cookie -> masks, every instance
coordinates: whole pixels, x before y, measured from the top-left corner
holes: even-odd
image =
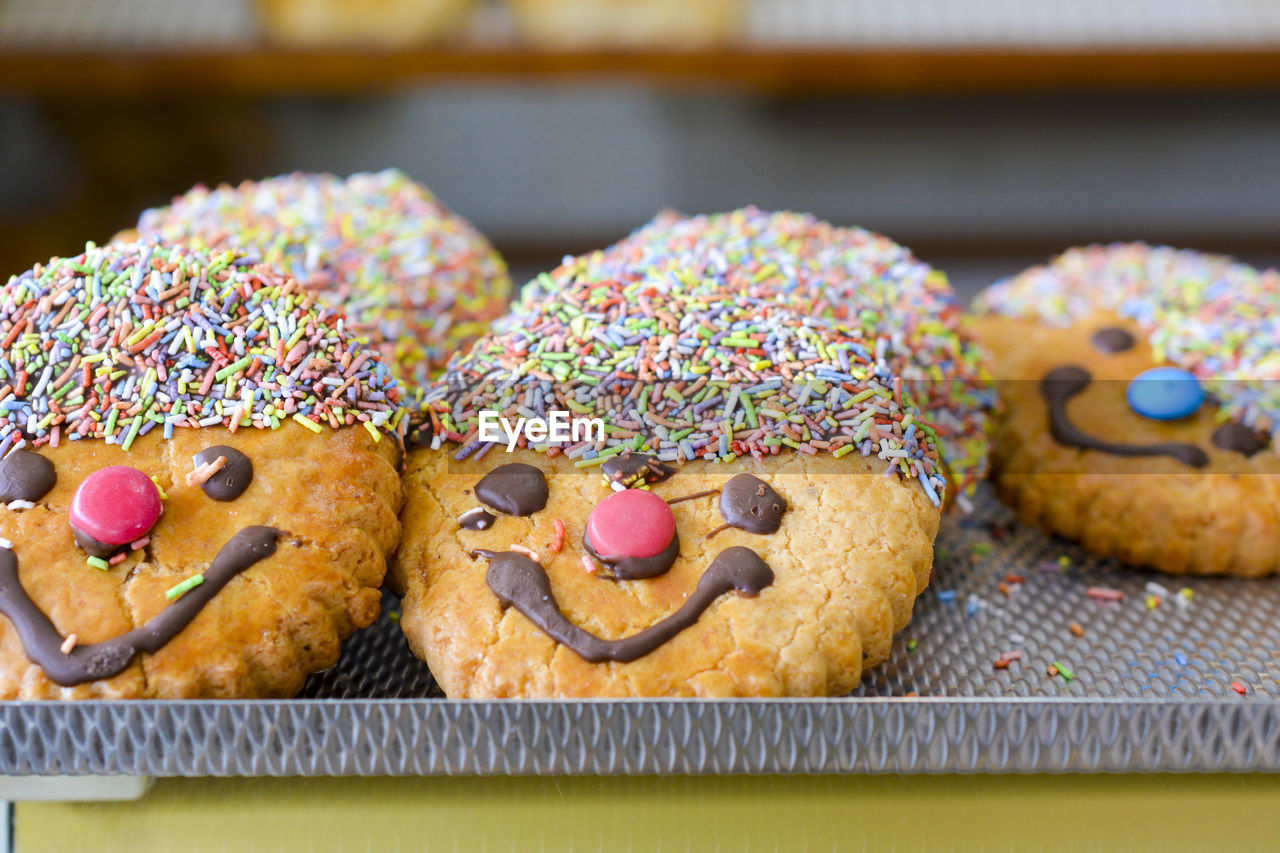
[[[230,253],[128,243],[50,261],[10,280],[0,291],[0,549],[0,699],[161,698],[289,696],[299,691],[307,675],[335,664],[341,640],[376,617],[387,556],[399,541],[401,408],[398,387],[378,355],[341,329],[340,316],[319,307],[294,279]]]
[[[510,292],[510,279],[501,257],[472,225],[446,208],[431,192],[396,169],[358,174],[343,179],[327,174],[299,173],[212,189],[199,185],[167,206],[143,212],[135,232],[121,236],[168,242],[192,241],[214,249],[234,249],[269,264],[294,278],[329,304],[341,308],[354,332],[368,337],[408,386],[415,389],[439,372],[451,354],[471,343],[504,308]]]
[[[756,696],[844,694],[855,686],[866,668],[884,660],[929,578],[934,538],[950,491],[943,447],[973,447],[953,426],[981,434],[990,400],[977,353],[958,328],[959,312],[943,279],[890,240],[855,229],[838,229],[807,216],[746,210],[708,217],[663,217],[606,251],[572,260],[526,286],[519,304],[433,385],[408,440],[404,537],[389,578],[403,593],[401,627],[450,697]],[[483,411],[517,417],[599,419],[598,433],[521,431],[509,450],[480,431]],[[960,453],[950,469],[956,483],[975,477]],[[909,304],[914,316],[886,316]]]
[[[1023,520],[1082,543],[1090,553],[1175,574],[1262,576],[1280,570],[1280,468],[1275,442],[1280,406],[1277,311],[1280,306],[1280,274],[1257,270],[1223,257],[1137,243],[1072,249],[1050,262],[990,287],[977,301],[979,336],[991,351],[1005,409],[997,428],[993,452],[994,477],[1001,494]]]

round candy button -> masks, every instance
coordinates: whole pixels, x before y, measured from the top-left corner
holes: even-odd
[[[78,487],[71,501],[69,513],[71,526],[78,532],[103,545],[112,546],[125,545],[146,535],[156,523],[162,511],[161,498],[156,484],[143,472],[127,466],[111,466],[92,472]]]
[[[672,510],[664,500],[651,492],[637,489],[627,489],[610,495],[596,505],[591,512],[587,522],[586,537],[592,549],[602,558],[644,558],[656,556],[669,546],[675,533],[675,524]]]
[[[1138,415],[1155,420],[1176,420],[1193,414],[1205,400],[1205,393],[1196,377],[1186,370],[1172,367],[1161,367],[1145,371],[1133,379],[1128,386],[1127,399],[1130,406]]]

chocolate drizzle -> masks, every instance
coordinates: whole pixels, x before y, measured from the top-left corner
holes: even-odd
[[[512,606],[557,642],[570,648],[586,661],[596,663],[606,661],[629,662],[645,656],[693,625],[718,597],[734,590],[745,597],[754,597],[773,583],[773,571],[753,550],[735,545],[720,553],[700,578],[695,590],[675,613],[632,636],[617,640],[604,640],[576,626],[565,617],[551,589],[549,579],[543,567],[528,557],[514,552],[473,552],[473,556],[485,556],[491,561],[485,577],[488,585],[503,605]]]
[[[203,449],[192,458],[196,468],[214,462],[220,457],[224,457],[226,461],[224,466],[200,485],[202,489],[208,497],[218,501],[232,501],[238,498],[246,491],[253,479],[253,468],[251,460],[244,454],[228,446],[218,445]]]
[[[527,516],[545,508],[549,494],[546,480],[542,471],[530,465],[522,463],[510,463],[499,466],[484,476],[475,488],[476,497],[485,504],[503,513],[516,516]]]
[[[105,559],[113,555],[128,544],[112,544],[101,542],[73,525],[69,525],[72,531],[73,540],[77,546],[92,556]]]
[[[600,576],[612,580],[633,580],[651,578],[663,574],[669,570],[679,553],[680,545],[678,535],[674,533],[668,545],[658,554],[647,557],[624,556],[618,557],[604,557],[593,548],[584,530],[582,542],[588,553],[605,567],[605,571]]]
[[[1211,437],[1212,444],[1219,449],[1241,453],[1247,457],[1254,455],[1266,447],[1267,441],[1255,431],[1244,425],[1237,422],[1228,422],[1216,428]]]
[[[0,503],[7,503],[17,500],[36,502],[45,496],[56,484],[57,479],[54,467],[50,461],[42,455],[22,449],[12,451],[0,461]]]
[[[722,489],[719,504],[720,512],[729,525],[757,534],[771,534],[779,529],[782,517],[787,509],[787,501],[766,483],[758,478],[746,473],[740,473],[732,478]]]
[[[1062,366],[1051,369],[1042,379],[1038,388],[1048,404],[1050,433],[1055,441],[1065,446],[1100,451],[1123,457],[1168,456],[1186,465],[1198,468],[1206,466],[1209,462],[1207,454],[1200,448],[1190,444],[1168,443],[1137,445],[1106,442],[1078,428],[1070,419],[1066,411],[1067,402],[1087,388],[1093,378],[1087,370],[1078,366]]]
[[[496,517],[481,507],[475,507],[465,512],[459,517],[458,522],[462,529],[473,530],[485,530],[491,527],[496,520]]]
[[[601,465],[602,473],[611,486],[616,483],[629,487],[634,484],[652,484],[664,481],[675,473],[675,469],[665,465],[655,457],[647,454],[624,451],[623,453],[612,457]]]
[[[14,625],[28,657],[43,669],[51,680],[66,687],[114,676],[126,669],[135,656],[141,652],[155,653],[183,630],[201,610],[233,577],[274,553],[281,531],[265,526],[252,526],[240,531],[223,546],[203,574],[203,582],[184,594],[144,625],[110,640],[94,644],[76,645],[68,654],[61,651],[64,640],[47,616],[34,603],[20,584],[16,557],[11,550],[0,550],[0,610]]]
[[[1135,339],[1131,333],[1121,327],[1105,327],[1096,331],[1091,338],[1091,342],[1096,349],[1105,354],[1117,354],[1131,349],[1135,344]]]

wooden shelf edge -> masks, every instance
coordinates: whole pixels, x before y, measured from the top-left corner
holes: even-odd
[[[1057,91],[1196,91],[1280,89],[1280,47],[1247,50],[1147,48],[1068,50],[1016,49],[718,49],[689,52],[653,51],[592,51],[552,52],[510,47],[474,47],[392,52],[306,52],[258,48],[179,53],[0,53],[0,92],[47,97],[190,95],[360,94],[447,82],[584,83],[631,81],[664,88],[709,88],[785,94],[826,93],[868,94],[985,93]]]

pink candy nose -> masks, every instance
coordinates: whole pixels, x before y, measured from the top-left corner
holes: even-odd
[[[85,478],[75,492],[69,509],[70,521],[73,528],[106,545],[123,545],[139,539],[150,531],[160,516],[162,508],[158,487],[146,474],[134,468],[123,466],[110,466],[96,471]]]
[[[669,546],[675,533],[674,516],[668,504],[652,492],[638,489],[629,489],[611,494],[594,507],[587,521],[586,536],[593,550],[603,558],[618,558],[627,557],[644,558],[656,556]]]

